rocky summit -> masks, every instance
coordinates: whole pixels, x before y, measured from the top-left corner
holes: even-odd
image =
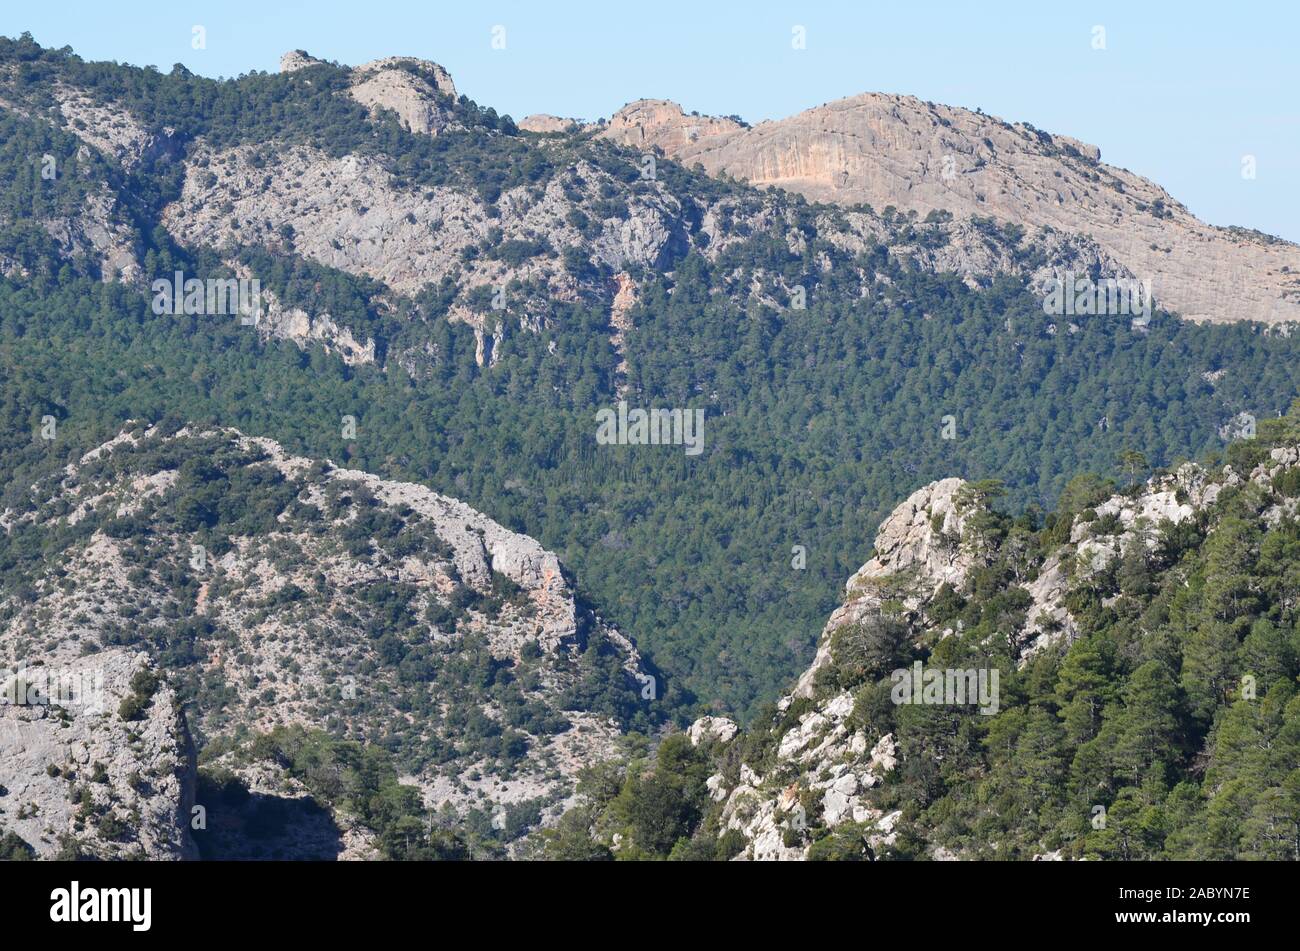
[[[1129,274],[1151,280],[1160,304],[1192,320],[1287,322],[1300,316],[1300,249],[1291,243],[1241,229],[1213,227],[1200,221],[1164,189],[1144,178],[1101,161],[1101,149],[1072,138],[979,113],[899,95],[865,93],[815,107],[788,118],[747,127],[732,120],[687,115],[674,102],[642,100],[625,106],[598,133],[633,148],[653,149],[714,174],[724,173],[757,185],[792,190],[818,201],[926,214],[942,210],[959,217],[983,216],[1033,229],[1043,228],[1088,239]]]
[[[548,833],[547,845],[557,857],[592,848],[639,859],[670,846],[673,857],[745,860],[1020,859],[1047,861],[1162,855],[1281,858],[1286,851],[1269,837],[1275,796],[1288,796],[1298,747],[1293,598],[1297,578],[1285,550],[1295,545],[1300,507],[1300,406],[1287,419],[1269,427],[1270,438],[1217,469],[1188,463],[1112,494],[1113,484],[1087,477],[1073,483],[1058,514],[1034,533],[992,509],[997,486],[951,478],[923,486],[897,507],[878,529],[873,556],[847,583],[845,599],[827,621],[816,659],[788,693],[746,729],[713,715],[699,719],[650,758],[624,761],[614,768],[627,784],[612,799],[591,786],[567,823]],[[1171,820],[1175,804],[1141,806],[1136,786],[1155,777],[1184,800],[1192,824],[1153,831],[1139,844],[1128,840],[1140,821]],[[648,802],[671,791],[686,817],[669,837],[647,821]],[[1280,747],[1250,752],[1236,746],[1248,736]],[[1182,672],[1171,677],[1160,653],[1172,651]],[[1227,777],[1249,771],[1249,789]],[[1029,820],[1020,809],[1037,801]]]
[[[420,56],[291,48],[274,68],[218,79],[193,69],[92,61],[24,35],[0,41],[0,858],[129,860],[1129,860],[1298,858],[1300,611],[1300,250],[1251,228],[1207,225],[1162,186],[1104,161],[1102,149],[1067,134],[902,95],[863,91],[774,122],[697,114],[665,99],[637,99],[600,121],[540,113],[518,120],[472,97],[483,78]],[[482,53],[507,70],[522,35],[499,24]],[[419,32],[388,51],[473,59],[423,46],[456,32]]]

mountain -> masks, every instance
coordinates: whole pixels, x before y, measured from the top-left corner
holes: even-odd
[[[926,214],[942,210],[960,218],[982,216],[1035,231],[1041,228],[1088,239],[1116,269],[1152,281],[1159,304],[1191,320],[1284,322],[1300,319],[1300,246],[1258,232],[1206,225],[1154,182],[1101,161],[1101,150],[1072,138],[968,110],[926,102],[910,96],[865,93],[822,105],[788,118],[748,127],[732,120],[686,115],[674,102],[641,100],[617,112],[597,134],[630,147],[657,150],[677,160],[754,184],[792,190],[816,201]]]
[[[622,731],[652,725],[639,680],[649,682],[633,644],[579,602],[555,555],[457,501],[424,488],[286,454],[277,443],[226,429],[135,425],[7,501],[0,540],[7,592],[0,630],[0,656],[23,683],[102,676],[74,696],[16,691],[4,710],[4,827],[46,855],[62,847],[104,857],[179,857],[201,851],[207,857],[402,857],[428,846],[418,819],[475,831],[441,853],[491,854],[564,807],[581,764],[614,755]],[[399,816],[369,814],[368,782]],[[194,805],[205,814],[191,827]]]
[[[199,854],[189,826],[195,791],[194,752],[175,691],[159,678],[146,652],[116,647],[80,656],[57,657],[24,651],[15,663],[10,650],[12,628],[6,627],[0,713],[0,845],[6,858],[81,858],[170,860],[196,858]]]
[[[1112,472],[1124,450],[1140,446],[1154,467],[1224,451],[1237,431],[1283,412],[1300,386],[1299,340],[1284,322],[1193,323],[1173,313],[1046,315],[1043,286],[1068,269],[1101,280],[1128,270],[1097,238],[974,214],[815,202],[787,189],[757,187],[610,139],[610,129],[539,120],[521,124],[469,99],[437,63],[396,56],[353,68],[292,52],[278,71],[225,80],[84,59],[22,38],[0,41],[0,454],[12,508],[26,486],[112,438],[133,420],[227,429],[276,441],[286,451],[458,498],[514,533],[533,538],[569,569],[579,598],[626,635],[658,678],[657,710],[683,727],[704,713],[747,720],[807,668],[845,578],[867,559],[872,528],[915,489],[948,476],[1003,479],[1012,511],[1049,509],[1078,471]],[[597,440],[598,419],[621,408],[703,414],[703,444],[611,445]],[[260,316],[174,305],[187,283],[260,282]],[[744,132],[742,123],[718,119],[713,138]]]
[[[1300,572],[1300,406],[1298,401],[1288,416],[1263,424],[1258,439],[1237,443],[1226,465],[1184,464],[1117,492],[1112,481],[1084,475],[1071,482],[1058,509],[1041,521],[998,512],[996,483],[945,479],[918,489],[879,526],[873,557],[847,581],[845,599],[827,623],[816,659],[788,694],[743,732],[730,720],[704,717],[648,755],[602,766],[582,778],[583,802],[543,837],[548,854],[769,860],[994,859],[1300,859]]]

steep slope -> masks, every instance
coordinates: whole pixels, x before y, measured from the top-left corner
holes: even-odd
[[[947,479],[917,490],[881,524],[873,558],[848,582],[846,599],[827,624],[817,659],[792,691],[743,733],[719,718],[706,718],[664,744],[654,758],[606,765],[590,776],[584,802],[543,840],[552,855],[603,849],[619,857],[734,858],[761,860],[1163,858],[1300,859],[1300,694],[1295,685],[1300,666],[1300,407],[1260,426],[1260,437],[1233,444],[1228,464],[1209,468],[1190,462],[1116,494],[1108,481],[1085,475],[1070,483],[1059,510],[1041,525],[995,512],[996,484]],[[651,819],[666,813],[676,817],[666,832]]]
[[[948,474],[985,473],[1007,480],[1012,505],[1049,504],[1073,471],[1110,469],[1122,448],[1139,444],[1157,464],[1212,450],[1234,418],[1275,415],[1300,387],[1299,337],[1246,322],[1217,327],[1170,319],[1056,319],[1043,313],[1040,283],[1057,271],[1126,274],[1124,267],[1088,237],[968,217],[810,203],[798,194],[714,177],[581,130],[530,132],[461,96],[436,64],[399,58],[352,69],[294,54],[281,72],[222,81],[81,59],[25,40],[0,40],[0,112],[11,134],[0,149],[0,365],[3,462],[16,472],[46,453],[29,435],[49,416],[89,448],[132,419],[208,419],[278,439],[295,453],[433,487],[540,541],[580,574],[594,602],[662,668],[667,706],[747,716],[806,668],[844,578],[862,563],[870,533],[901,495]],[[703,411],[707,433],[698,457],[664,446],[599,446],[594,415],[620,402]],[[221,313],[156,314],[153,282],[176,279],[261,281],[263,315],[254,328]],[[110,196],[134,270],[113,265],[116,245],[87,239],[99,191]],[[383,73],[403,95],[361,103],[353,93]],[[340,438],[340,416],[365,415],[358,439]],[[421,110],[435,110],[447,123],[419,132]],[[48,151],[59,175],[37,175]],[[737,131],[719,119],[716,139]]]
[[[490,817],[513,808],[514,835],[563,806],[581,764],[611,754],[624,726],[649,723],[636,678],[648,679],[630,642],[581,607],[555,556],[459,502],[418,487],[285,454],[276,443],[231,431],[137,427],[32,487],[25,504],[4,513],[5,583],[0,648],[9,663],[102,670],[111,711],[144,650],[181,695],[206,766],[254,793],[267,795],[266,764],[248,739],[267,734],[283,744],[286,730],[324,731],[388,751],[427,811],[462,817],[472,810]],[[153,696],[150,721],[139,728],[81,718],[55,739],[5,734],[5,785],[58,833],[67,820],[48,791],[44,769],[73,761],[78,774],[102,756],[113,784],[130,772],[159,776],[177,743],[171,688]],[[133,824],[129,832],[152,857],[181,850],[179,839],[156,846],[148,824]],[[235,800],[224,796],[200,800],[216,828]],[[113,755],[104,746],[128,728],[144,739]],[[176,783],[153,791],[178,811],[184,794]]]
[[[111,202],[115,191],[148,182],[159,205],[143,209],[127,195],[117,198],[141,219],[157,218],[179,245],[196,250],[258,246],[377,281],[400,296],[453,288],[447,315],[475,325],[484,359],[490,361],[507,314],[532,330],[552,325],[557,302],[594,302],[612,314],[615,295],[635,276],[668,271],[692,249],[712,259],[749,235],[774,230],[795,247],[807,228],[769,195],[646,164],[640,152],[653,145],[675,147],[667,138],[636,133],[666,128],[673,104],[650,103],[621,115],[606,130],[541,120],[524,126],[546,133],[522,138],[513,122],[461,98],[441,65],[408,57],[390,57],[349,69],[294,51],[284,55],[279,76],[240,79],[247,92],[233,105],[236,115],[215,112],[203,119],[173,105],[173,100],[213,95],[215,84],[184,74],[128,74],[104,83],[100,72],[54,61],[47,87],[0,78],[0,105],[26,119],[58,125],[131,178],[108,181],[98,202]],[[1128,274],[1112,257],[1083,237],[1043,229],[1027,235],[934,216],[920,234],[911,220],[858,208],[847,214],[823,208],[814,216],[818,232],[851,252],[885,241],[896,256],[935,271],[956,271],[974,285],[1004,273],[1022,274],[1036,285],[1065,268],[1104,276]],[[105,276],[141,281],[142,240],[96,235]],[[720,137],[741,127],[731,120],[695,119],[681,137]],[[288,108],[240,115],[254,100],[271,95],[287,96]],[[301,341],[310,335],[275,329],[273,333]],[[140,86],[172,85],[168,93],[152,87],[142,102]],[[606,147],[613,137],[637,152]],[[338,315],[307,314],[327,325]],[[331,343],[337,334],[322,331],[315,338]],[[359,327],[346,328],[365,346]]]
[[[115,647],[84,657],[53,654],[25,661],[26,665],[4,671],[0,692],[0,828],[29,844],[37,857],[168,860],[198,856],[189,828],[195,791],[193,763],[185,721],[172,688],[160,682],[145,653]]]
[[[899,95],[868,93],[825,104],[788,118],[748,128],[730,120],[685,115],[675,103],[642,100],[623,107],[598,134],[637,149],[657,148],[687,165],[699,164],[713,174],[725,173],[758,186],[770,185],[798,192],[815,201],[894,208],[924,216],[939,209],[960,217],[983,216],[1033,229],[1043,227],[1089,238],[1130,274],[1153,279],[1157,301],[1192,320],[1281,322],[1300,319],[1300,247],[1247,230],[1207,226],[1154,182],[1102,162],[1099,149],[1066,136],[1046,133],[1025,123],[1010,124],[995,117]]]

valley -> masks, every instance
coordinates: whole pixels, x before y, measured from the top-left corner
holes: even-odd
[[[1069,136],[907,96],[866,93],[757,126],[642,99],[597,122],[503,115],[462,95],[444,67],[410,56],[349,67],[291,50],[278,70],[224,79],[85,59],[22,36],[0,44],[0,669],[104,670],[105,713],[49,702],[6,704],[0,823],[6,851],[39,857],[373,859],[1284,858],[1294,817],[1295,527],[1300,250],[1278,237],[1204,224],[1157,184],[1102,162],[1100,150]],[[889,704],[891,672],[972,672],[979,705]],[[1116,822],[1090,826],[1094,805]]]

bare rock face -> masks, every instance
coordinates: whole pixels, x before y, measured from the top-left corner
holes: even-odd
[[[208,171],[191,161],[180,199],[164,210],[163,221],[182,243],[230,247],[254,238],[272,246],[281,246],[328,266],[382,280],[399,292],[413,293],[426,283],[437,280],[455,266],[459,249],[482,239],[489,230],[485,214],[468,196],[448,188],[431,189],[422,194],[392,188],[389,174],[370,159],[349,155],[333,159],[309,149],[296,149],[280,157],[280,174],[269,176],[252,161],[252,148],[243,147],[210,156]],[[229,215],[220,211],[224,200],[234,205]]]
[[[161,686],[145,697],[139,693],[140,677],[153,674],[146,654],[123,649],[111,649],[81,657],[65,654],[46,655],[39,665],[19,667],[27,658],[14,658],[7,649],[0,713],[0,827],[21,837],[43,858],[75,854],[105,859],[138,858],[161,860],[197,857],[189,830],[194,792],[193,764],[186,727],[171,687]],[[139,696],[138,710],[125,708],[122,701]]]
[[[1217,485],[1203,493],[1199,491],[1206,482],[1208,473],[1199,465],[1187,462],[1171,475],[1151,479],[1135,497],[1117,494],[1094,508],[1096,519],[1075,518],[1070,537],[1079,578],[1086,578],[1093,572],[1100,570],[1129,550],[1131,546],[1140,545],[1151,551],[1157,547],[1159,527],[1166,522],[1176,525],[1195,517],[1199,509],[1212,504],[1218,493]]]
[[[143,280],[139,250],[126,208],[107,187],[101,187],[88,196],[80,210],[74,215],[49,218],[41,223],[66,256],[83,256],[97,265],[101,279],[107,282],[117,280],[135,284]]]
[[[561,133],[580,127],[581,123],[575,119],[568,119],[546,114],[534,114],[524,118],[518,123],[518,127],[525,131],[539,133]]]
[[[1016,274],[1024,276],[1033,291],[1044,293],[1066,273],[1094,274],[1101,278],[1139,278],[1125,264],[1087,235],[1069,233],[1043,228],[1018,240],[990,240],[989,231],[970,218],[957,218],[940,226],[948,239],[937,247],[900,242],[890,247],[894,256],[908,255],[924,269],[936,272],[948,271],[961,275],[969,287],[984,286],[993,275]],[[850,219],[865,233],[881,233],[880,225],[860,212],[849,212]],[[847,236],[839,241],[854,247],[853,239]],[[1024,257],[1034,257],[1035,263],[1027,267]],[[1035,254],[1024,254],[1032,246]]]
[[[305,349],[313,341],[322,341],[326,353],[337,352],[344,363],[349,365],[370,364],[375,363],[375,341],[369,338],[363,343],[355,339],[350,329],[336,324],[327,313],[313,316],[298,308],[286,309],[273,302],[269,307],[264,329],[267,335],[292,341]],[[264,299],[270,297],[267,291],[263,291]]]
[[[774,762],[765,775],[760,775],[747,765],[740,766],[739,781],[729,787],[722,774],[710,779],[709,788],[715,801],[724,802],[721,823],[723,831],[741,832],[748,843],[738,858],[763,862],[801,860],[807,857],[808,846],[798,834],[815,820],[809,813],[809,804],[820,813],[820,820],[832,828],[851,822],[862,826],[863,834],[883,837],[893,830],[893,819],[867,802],[866,794],[897,766],[897,752],[892,735],[884,735],[872,745],[865,733],[850,724],[855,701],[849,693],[841,693],[817,709],[804,713],[779,739]]]
[[[162,156],[179,159],[182,153],[182,144],[174,129],[165,128],[153,133],[125,109],[113,108],[98,102],[85,93],[58,83],[54,88],[61,114],[68,129],[128,172],[137,168],[142,162]]]
[[[352,99],[372,109],[387,109],[396,113],[404,127],[413,133],[435,135],[452,124],[452,113],[443,97],[455,98],[457,94],[450,75],[438,64],[407,57],[389,57],[359,66],[353,72]]]
[[[288,340],[305,349],[313,343],[321,343],[326,353],[335,353],[349,366],[375,363],[376,345],[373,339],[358,340],[349,328],[339,326],[328,312],[309,313],[300,308],[285,307],[273,292],[260,288],[260,310],[256,325],[259,337]],[[240,279],[251,280],[256,277],[249,268],[232,259],[225,262]]]
[[[192,149],[180,198],[165,208],[162,221],[181,244],[228,248],[252,242],[295,253],[330,267],[382,281],[399,294],[412,294],[452,273],[460,277],[465,289],[539,279],[558,299],[573,299],[561,256],[565,247],[587,247],[592,258],[617,269],[633,264],[659,268],[685,249],[688,240],[679,201],[662,189],[629,199],[627,217],[605,220],[594,237],[585,238],[568,219],[573,206],[566,193],[595,194],[610,176],[584,161],[549,182],[540,194],[522,187],[502,193],[495,218],[473,194],[447,185],[415,190],[399,188],[379,161],[358,154],[333,157],[307,147],[294,147],[276,155],[277,174],[269,175],[256,147],[246,146],[215,152],[199,145]],[[514,264],[480,255],[469,263],[462,252],[490,240],[546,240],[551,250]],[[476,323],[474,316],[453,309],[453,316]]]
[[[928,103],[913,97],[872,93],[841,99],[782,120],[745,128],[727,120],[686,117],[672,102],[644,101],[624,107],[601,134],[634,147],[658,149],[690,166],[698,162],[711,173],[725,172],[759,186],[775,185],[820,201],[927,213],[940,210],[1088,237],[1133,275],[1152,279],[1157,302],[1189,319],[1219,321],[1247,319],[1274,322],[1300,319],[1300,246],[1251,232],[1208,226],[1149,180],[1101,162],[1099,149],[1074,139],[962,109]]]
[[[735,737],[738,731],[738,725],[733,721],[724,717],[706,716],[694,721],[688,731],[688,736],[692,744],[696,746],[714,739],[725,744]]]
[[[395,112],[404,127],[413,133],[435,135],[449,126],[452,117],[445,98],[455,99],[458,95],[450,74],[438,64],[413,57],[392,56],[372,61],[353,69],[350,94],[357,102],[374,110],[385,109]],[[290,73],[324,62],[299,49],[284,53],[280,61],[280,73]]]
[[[628,332],[633,329],[633,321],[630,313],[637,301],[636,284],[627,272],[621,272],[613,276],[616,290],[612,303],[610,314],[610,326],[615,329],[611,336],[611,342],[620,358],[617,370],[620,375],[625,375],[628,367],[625,357],[624,345]]]
[[[673,157],[696,153],[705,148],[707,143],[725,140],[734,134],[743,132],[746,127],[730,119],[686,114],[678,104],[665,100],[638,100],[620,109],[597,135],[628,147],[643,150],[656,148]]]
[[[916,587],[919,592],[931,593],[944,583],[960,587],[972,562],[971,554],[958,544],[969,513],[961,510],[958,504],[958,494],[965,482],[957,478],[946,478],[918,489],[881,524],[875,543],[875,556],[847,582],[849,592],[869,581],[908,571],[916,572]]]
[[[280,61],[280,73],[289,73],[323,62],[311,56],[302,50],[292,50],[282,55]]]
[[[1036,579],[1024,587],[1033,600],[1027,614],[1028,623],[1022,634],[1029,644],[1024,653],[1029,657],[1063,638],[1069,643],[1077,637],[1077,624],[1063,601],[1070,583],[1059,554],[1054,554],[1045,561]]]
[[[595,242],[594,256],[613,267],[629,262],[642,262],[655,269],[665,269],[673,258],[682,254],[688,245],[688,240],[676,215],[667,212],[657,202],[639,202],[630,203],[629,216],[621,221],[608,222],[605,229]]]
[[[201,695],[191,703],[192,724],[201,738],[264,733],[279,727],[332,728],[363,742],[397,737],[415,752],[403,782],[418,788],[431,807],[464,810],[535,801],[548,819],[561,811],[581,767],[616,754],[620,724],[566,698],[583,683],[586,644],[599,637],[613,665],[586,687],[637,698],[641,659],[629,639],[580,605],[557,557],[536,542],[429,488],[294,456],[274,442],[223,429],[164,432],[140,424],[34,486],[22,509],[5,512],[5,532],[28,531],[35,537],[75,537],[33,570],[32,595],[0,601],[0,661],[104,666],[108,715],[75,713],[70,731],[52,707],[0,709],[0,782],[15,798],[0,797],[0,827],[22,819],[21,835],[39,849],[58,849],[57,835],[75,823],[62,766],[72,761],[79,783],[87,783],[98,760],[107,767],[105,797],[95,793],[94,808],[106,810],[110,790],[122,809],[157,813],[135,839],[124,833],[119,847],[110,821],[87,849],[181,855],[186,846],[175,826],[164,823],[187,797],[180,778],[183,730],[165,682],[153,695],[144,721],[124,724],[115,713],[146,658],[137,645],[165,651],[164,677],[197,678],[221,700]],[[192,501],[195,490],[206,492],[207,505],[243,511],[244,523],[223,523],[212,537],[197,535],[205,520]],[[511,752],[465,737],[466,717],[492,734],[489,723],[511,739]],[[464,672],[479,669],[479,679],[509,668],[513,690],[479,688]],[[340,846],[341,854],[367,854],[363,836]],[[302,794],[281,776],[286,809]],[[320,825],[303,811],[304,830]]]
[[[144,277],[140,263],[142,253],[127,201],[101,177],[89,190],[81,207],[32,219],[46,230],[65,258],[78,258],[91,264],[104,281],[120,280],[136,284]],[[59,116],[67,130],[83,141],[73,159],[51,169],[56,176],[98,177],[92,158],[96,152],[130,172],[145,158],[176,154],[178,146],[170,129],[152,136],[128,112],[96,105],[86,96],[57,83],[52,88],[60,107]],[[0,275],[25,276],[21,263],[0,255]],[[0,108],[27,119],[33,119],[31,112],[0,99]],[[0,223],[9,220],[1,212]]]
[[[439,94],[456,98],[458,94],[450,75],[443,67],[436,63],[414,57],[392,56],[375,60],[356,67],[353,72],[359,76],[373,75],[398,69],[405,69],[419,74],[426,80],[433,90]]]
[[[962,532],[972,511],[961,510],[957,497],[965,481],[949,477],[918,489],[889,515],[879,528],[875,543],[875,556],[847,581],[848,598],[830,617],[812,665],[799,678],[793,696],[812,697],[816,675],[831,659],[831,634],[844,625],[856,623],[879,609],[884,600],[896,592],[886,590],[891,583],[901,588],[898,596],[913,610],[923,604],[945,583],[959,589],[975,559],[971,549],[962,543]]]

